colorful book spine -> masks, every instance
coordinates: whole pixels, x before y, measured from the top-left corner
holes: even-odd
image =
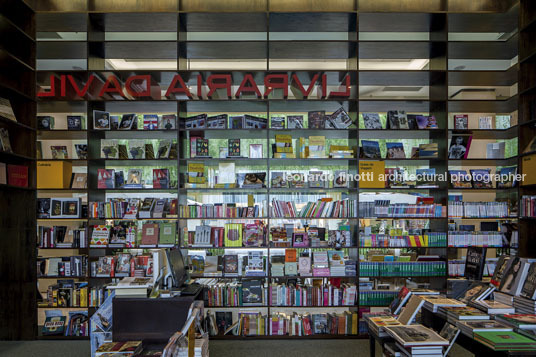
[[[449,218],[505,218],[509,217],[509,211],[508,202],[471,202],[449,201],[448,208]]]
[[[372,277],[381,276],[388,277],[427,276],[444,276],[446,273],[446,263],[442,261],[427,261],[423,262],[360,262],[359,272],[360,277]]]
[[[520,216],[523,217],[536,217],[536,196],[522,196],[520,206]]]
[[[378,290],[367,290],[359,292],[359,306],[389,306],[393,300],[397,297],[398,291],[394,291],[384,290],[386,291]]]
[[[445,247],[447,240],[447,233],[441,232],[429,232],[423,235],[395,235],[397,236],[382,234],[360,235],[360,247],[383,247],[387,248],[392,247]]]
[[[448,235],[448,247],[467,247],[471,246],[494,247],[503,247],[504,234],[501,232],[491,231],[493,232],[481,232],[459,231],[450,231]]]

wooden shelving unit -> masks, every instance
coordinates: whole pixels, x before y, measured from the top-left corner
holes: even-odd
[[[0,330],[0,339],[5,340],[33,339],[36,334],[35,251],[35,217],[34,213],[36,197],[35,184],[35,119],[36,108],[34,83],[35,79],[35,21],[34,12],[23,0],[7,0],[0,3],[0,97],[9,100],[17,121],[0,116],[0,128],[7,129],[13,153],[0,152],[0,162],[9,165],[19,165],[28,167],[28,187],[23,187],[7,184],[0,184],[0,203],[2,210],[0,218],[0,258],[2,269],[2,290],[0,298],[3,302],[0,313],[4,322]]]
[[[346,98],[320,98],[304,99],[291,90],[287,99],[276,92],[265,98],[248,95],[231,99],[222,91],[212,100],[190,100],[186,97],[121,99],[110,97],[102,99],[92,93],[81,98],[68,91],[67,98],[39,97],[37,113],[51,115],[82,114],[87,120],[85,131],[69,131],[64,128],[36,132],[40,140],[87,140],[89,160],[69,160],[79,169],[89,173],[88,190],[40,190],[38,195],[83,195],[85,202],[103,201],[112,194],[137,194],[140,199],[146,195],[168,193],[178,197],[180,204],[186,204],[188,198],[214,194],[244,196],[251,194],[268,205],[274,197],[322,194],[359,200],[359,193],[369,192],[423,193],[434,197],[435,202],[447,205],[449,194],[462,192],[464,199],[487,201],[502,198],[517,202],[519,194],[531,189],[451,189],[443,182],[438,189],[360,189],[356,186],[345,189],[281,189],[269,187],[270,172],[301,167],[331,170],[335,166],[357,174],[361,159],[273,159],[265,156],[276,134],[291,134],[295,138],[323,134],[327,140],[343,140],[356,147],[361,140],[408,139],[439,143],[438,159],[382,159],[388,167],[402,166],[435,168],[437,173],[445,174],[451,168],[480,168],[516,165],[519,158],[485,159],[485,151],[464,160],[448,160],[449,138],[457,134],[471,134],[474,141],[510,140],[519,136],[519,147],[529,139],[526,129],[536,130],[525,108],[534,94],[525,82],[534,75],[534,50],[529,45],[535,22],[527,13],[534,10],[529,1],[509,2],[490,1],[488,5],[462,4],[458,0],[421,2],[339,1],[324,9],[311,9],[305,2],[253,1],[243,8],[231,5],[220,13],[223,5],[216,2],[174,1],[161,1],[158,8],[133,9],[126,5],[117,12],[113,4],[71,5],[74,12],[58,13],[42,4],[38,4],[37,30],[41,35],[37,42],[37,90],[49,91],[51,77],[69,73],[82,86],[93,74],[102,82],[112,74],[122,83],[132,74],[149,74],[153,83],[167,89],[174,74],[179,73],[195,95],[198,75],[204,80],[213,73],[230,73],[234,94],[246,74],[251,74],[259,85],[266,72],[296,74],[306,89],[315,73],[326,73],[328,86],[340,90],[341,79],[350,76],[350,96]],[[101,131],[92,129],[93,110],[106,110],[113,114],[136,113],[176,114],[180,119],[200,113],[254,114],[269,118],[275,114],[306,114],[315,110],[336,111],[341,105],[357,123],[346,130],[275,129],[251,130],[178,129],[171,131]],[[267,173],[267,188],[257,189],[186,188],[181,180],[189,161],[202,162],[217,169],[218,163],[232,161],[241,169],[250,167]],[[97,168],[152,167],[169,167],[178,173],[178,188],[169,190],[125,189],[102,190],[97,188]],[[177,160],[106,160],[100,158],[100,139],[174,139],[179,147]],[[215,151],[210,159],[190,159],[185,149],[190,136],[200,134],[212,140],[239,138],[263,143],[264,159],[218,159]],[[427,130],[366,130],[361,124],[361,113],[386,113],[389,109],[434,115],[439,129]],[[512,115],[511,127],[503,130],[483,130],[473,125],[466,131],[453,130],[453,114]],[[463,247],[435,247],[408,248],[421,254],[439,255],[443,261],[464,256]],[[350,217],[353,243],[348,251],[356,259],[374,247],[359,247],[361,217]],[[449,222],[469,219],[394,217],[398,219],[426,219],[432,231],[447,232]],[[492,99],[459,95],[464,88],[496,88],[499,94]],[[448,271],[441,277],[414,277],[415,282],[431,282],[431,287],[446,291]],[[79,249],[93,260],[117,249]],[[269,226],[282,221],[313,221],[305,218],[283,219],[267,215],[260,218]],[[180,228],[209,219],[174,218]],[[521,253],[526,252],[523,247],[530,220],[520,223]],[[87,277],[91,287],[105,283],[107,279]],[[470,221],[508,220],[516,221],[518,217],[474,219]],[[73,219],[88,226],[104,220],[84,219]],[[24,69],[28,63],[7,59],[15,67]],[[262,306],[267,313],[288,307]],[[519,84],[519,94],[502,90]],[[358,283],[359,273],[344,280]],[[54,224],[54,220],[39,220],[38,224]],[[327,225],[338,219],[318,219]],[[274,280],[268,267],[266,282]],[[268,257],[275,248],[263,247]],[[59,31],[68,35],[59,39],[55,37]],[[379,61],[385,63],[381,68],[373,67]],[[221,30],[229,34],[222,37],[217,35]],[[315,338],[343,338],[329,335]],[[127,70],[128,62],[137,63]],[[527,74],[518,76],[518,68]],[[519,63],[514,63],[519,50]]]

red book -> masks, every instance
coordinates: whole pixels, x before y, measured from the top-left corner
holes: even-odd
[[[7,165],[8,180],[8,184],[13,186],[24,187],[28,187],[28,167],[19,165]]]
[[[168,189],[169,187],[169,170],[167,169],[153,169],[153,188],[156,189]]]
[[[145,223],[142,227],[142,234],[141,245],[155,246],[158,244],[159,232],[159,224]]]
[[[112,169],[98,169],[98,188],[101,189],[106,189],[115,188],[115,180],[114,175],[115,171]]]

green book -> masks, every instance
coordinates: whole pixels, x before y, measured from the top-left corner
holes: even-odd
[[[513,350],[520,349],[524,350],[529,349],[534,349],[536,346],[536,340],[534,340],[514,332],[508,331],[487,331],[483,332],[474,332],[474,338],[478,341],[489,346],[495,350]]]
[[[176,243],[176,223],[160,223],[160,230],[159,242],[158,246],[161,247],[173,247]]]

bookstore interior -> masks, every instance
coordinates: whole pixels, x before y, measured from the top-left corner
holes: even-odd
[[[236,339],[245,344],[260,340],[356,339],[385,356],[448,356],[455,344],[478,356],[536,356],[536,250],[531,242],[536,226],[536,1],[530,0],[293,0],[144,0],[1,0],[0,7],[0,259],[1,275],[0,340],[77,340],[88,345],[92,356],[208,356],[209,343]]]

